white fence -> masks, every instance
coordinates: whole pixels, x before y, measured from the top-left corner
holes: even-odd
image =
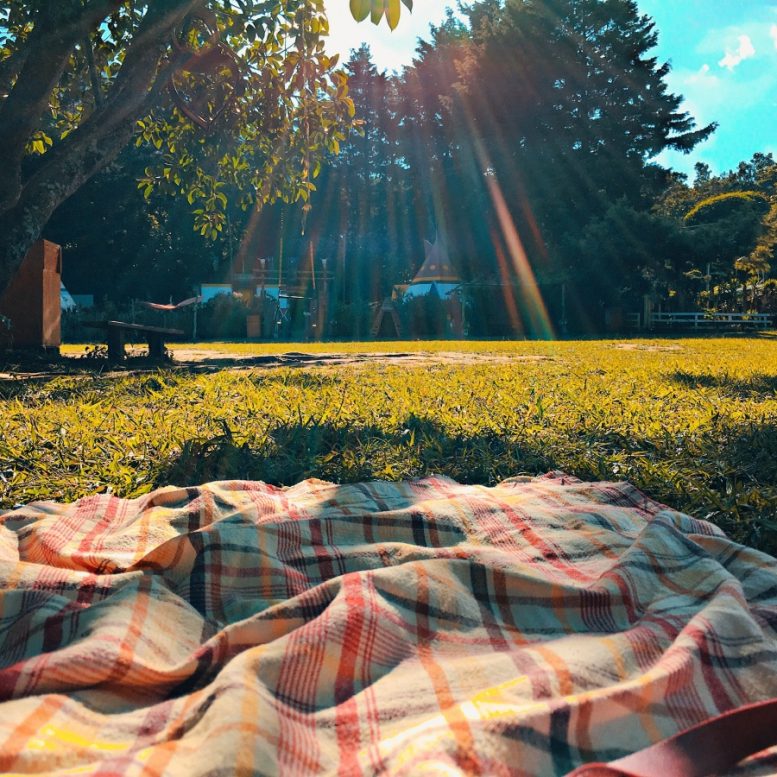
[[[718,312],[652,312],[649,317],[648,328],[677,327],[700,330],[726,328],[761,329],[767,329],[772,327],[773,318],[770,314],[756,313],[752,314],[740,313]]]

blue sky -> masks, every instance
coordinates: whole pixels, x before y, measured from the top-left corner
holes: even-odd
[[[772,151],[777,157],[777,0],[637,0],[640,10],[655,19],[659,33],[659,43],[655,53],[662,61],[669,60],[673,67],[668,79],[671,90],[686,97],[685,107],[702,125],[716,120],[720,125],[715,134],[690,155],[667,153],[658,160],[683,172],[691,173],[695,162],[704,160],[717,173],[730,169],[757,151]],[[378,67],[390,70],[411,63],[418,36],[428,38],[429,23],[439,23],[450,0],[415,0],[413,14],[408,13],[404,7],[399,26],[391,33],[384,22],[377,28],[368,21],[358,24],[351,19],[346,0],[326,0],[331,28],[329,51],[340,51],[344,57],[364,40],[369,44]]]

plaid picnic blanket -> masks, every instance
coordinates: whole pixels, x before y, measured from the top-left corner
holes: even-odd
[[[286,490],[255,482],[216,482],[196,488],[165,488],[132,501],[100,494],[69,505],[35,503],[0,517],[0,772],[16,774],[183,775],[283,774],[562,775],[584,761],[616,759],[740,704],[777,695],[777,561],[733,543],[711,525],[665,508],[626,483],[586,483],[554,473],[535,479],[510,479],[495,487],[467,486],[439,477],[404,483],[337,485],[308,480]]]

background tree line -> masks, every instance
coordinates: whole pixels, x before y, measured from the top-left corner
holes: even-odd
[[[118,301],[132,297],[161,301],[189,296],[199,282],[228,280],[231,270],[254,266],[255,257],[284,255],[286,277],[327,261],[335,337],[365,337],[370,305],[390,293],[394,284],[410,281],[423,259],[423,240],[441,236],[468,287],[471,335],[546,335],[548,320],[554,330],[601,332],[608,309],[641,310],[645,294],[666,308],[766,309],[775,304],[774,282],[770,282],[777,239],[777,168],[771,155],[757,155],[720,177],[698,164],[694,181],[654,163],[657,155],[667,147],[688,152],[715,130],[714,125],[698,128],[665,84],[669,67],[651,55],[658,33],[632,0],[481,0],[463,9],[463,20],[451,14],[420,43],[413,64],[398,75],[378,72],[366,47],[353,52],[345,68],[359,126],[345,141],[327,149],[307,207],[281,202],[245,211],[237,181],[223,189],[228,200],[220,232],[200,236],[190,204],[157,186],[144,198],[136,191],[160,158],[153,145],[131,146],[58,210],[46,234],[66,247],[65,281],[69,288]]]

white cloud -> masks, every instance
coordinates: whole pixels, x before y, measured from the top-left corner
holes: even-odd
[[[683,110],[688,111],[701,123],[709,123],[715,119],[715,110],[718,106],[717,98],[728,99],[720,96],[729,90],[729,84],[725,82],[711,70],[710,65],[705,63],[696,71],[683,70],[671,73],[669,79],[669,85],[671,89],[683,95],[686,101]],[[712,112],[708,109],[713,106]]]
[[[718,78],[713,75],[709,75],[710,71],[710,66],[705,63],[698,71],[687,76],[684,80],[684,84],[692,84],[703,83],[710,86],[717,84]]]
[[[743,61],[747,59],[751,58],[755,55],[756,51],[750,38],[748,35],[740,35],[738,38],[739,45],[736,51],[727,50],[725,56],[717,63],[722,67],[726,68],[731,71]]]
[[[777,48],[777,24],[773,24],[770,29],[769,33],[772,40],[776,50]]]
[[[707,63],[695,70],[683,69],[671,72],[667,80],[671,91],[684,97],[682,110],[691,112],[701,126],[714,121],[725,123],[738,113],[763,105],[765,101],[777,98],[777,70],[768,67],[762,72],[746,74],[739,78],[729,78],[717,68],[711,68]]]

